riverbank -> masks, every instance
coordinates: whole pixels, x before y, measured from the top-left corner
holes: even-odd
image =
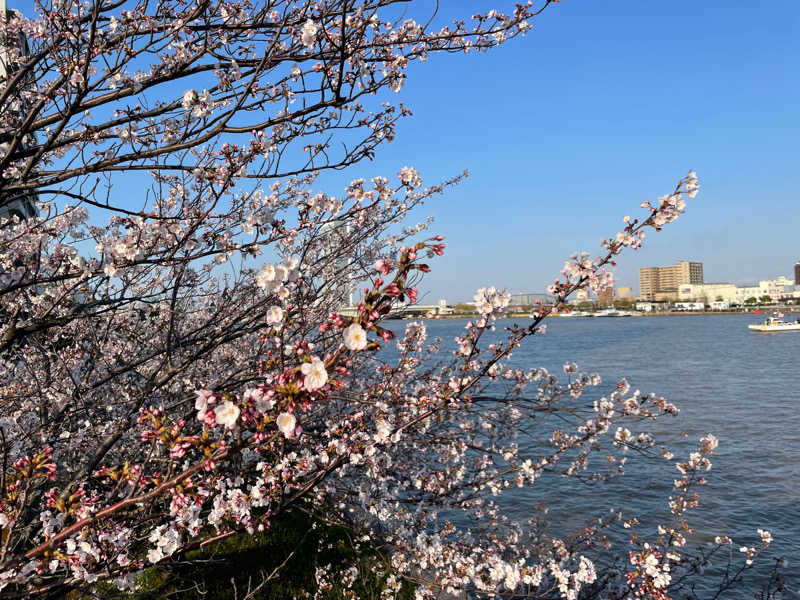
[[[792,313],[800,314],[800,307],[770,307],[760,309],[758,314],[751,310],[741,311],[673,311],[639,312],[630,313],[629,317],[662,317],[671,316],[750,315],[754,317],[763,318],[776,312],[783,313],[788,318]],[[438,315],[434,317],[403,317],[402,320],[434,319],[473,319],[481,317],[478,313],[455,313],[448,315]],[[530,319],[532,312],[515,312],[506,314],[503,318],[514,319]],[[578,317],[571,316],[567,313],[558,313],[550,316],[550,318],[570,318],[575,319],[596,318],[596,314]]]

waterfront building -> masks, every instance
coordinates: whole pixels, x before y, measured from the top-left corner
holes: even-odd
[[[645,267],[639,269],[640,299],[645,300],[674,300],[678,298],[679,286],[687,284],[703,284],[703,266],[701,262],[683,261],[678,261],[675,265],[662,267]]]
[[[697,312],[705,310],[705,302],[677,302],[674,306],[674,310],[679,311],[688,311]]]
[[[602,306],[609,306],[613,304],[614,294],[614,286],[610,286],[597,292],[597,296],[598,300],[598,304]]]
[[[799,261],[795,263],[794,270],[794,280],[795,285],[800,285],[800,261]]]
[[[800,285],[794,285],[790,286],[783,287],[783,292],[781,295],[781,300],[791,300],[797,303],[800,298]]]
[[[701,301],[707,303],[718,301],[731,303],[735,303],[738,296],[737,291],[737,286],[731,283],[703,283],[699,284],[686,284],[679,287],[677,299],[681,301]]]
[[[788,278],[782,276],[771,280],[762,280],[755,284],[737,286],[731,283],[710,283],[682,285],[678,291],[678,301],[696,301],[708,303],[715,302],[725,302],[729,304],[742,304],[750,298],[755,298],[759,301],[765,297],[769,297],[773,301],[777,301],[787,296],[792,297],[795,287]]]
[[[645,267],[639,269],[639,288],[640,298],[650,300],[654,299],[655,294],[659,287],[658,267]]]
[[[651,312],[666,311],[669,307],[668,303],[664,302],[659,302],[637,301],[634,306],[635,310],[642,312]]]
[[[769,296],[774,301],[780,300],[783,295],[785,290],[794,288],[794,285],[792,281],[784,276],[781,276],[772,280],[762,280],[758,282],[757,286],[752,286],[751,291],[758,291],[757,295],[752,293],[747,297],[755,297],[760,299],[765,296]]]
[[[550,305],[554,304],[554,297],[548,294],[540,293],[519,293],[521,294],[511,295],[509,303],[509,307],[532,307],[538,305]]]
[[[408,304],[396,307],[392,311],[393,316],[412,317],[434,317],[450,315],[455,312],[454,308],[448,305],[446,299],[439,299],[437,303],[432,305]]]
[[[439,299],[437,303],[429,305],[415,304],[407,304],[395,303],[392,308],[388,318],[432,318],[451,315],[455,312],[454,308],[448,305],[446,299]],[[337,310],[338,314],[347,317],[357,317],[360,313],[358,307],[352,305],[342,307]],[[474,306],[472,301],[466,304]]]

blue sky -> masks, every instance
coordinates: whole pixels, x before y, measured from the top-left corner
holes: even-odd
[[[471,176],[457,188],[419,209],[412,221],[435,215],[432,232],[446,235],[448,248],[422,286],[426,301],[468,299],[481,285],[494,285],[514,291],[542,291],[557,276],[565,258],[577,249],[598,253],[600,239],[618,231],[623,214],[640,214],[639,202],[667,193],[690,168],[698,172],[702,190],[682,218],[659,234],[648,234],[644,248],[619,259],[617,283],[638,289],[638,267],[688,260],[703,261],[706,281],[746,282],[789,274],[800,256],[800,214],[798,210],[800,117],[800,5],[794,0],[774,0],[768,3],[674,0],[670,2],[563,0],[536,18],[532,32],[485,55],[440,55],[411,67],[406,85],[393,99],[412,107],[414,116],[401,122],[396,141],[381,148],[375,161],[320,178],[325,190],[336,195],[350,178],[395,174],[403,165],[417,166],[426,183],[433,184],[469,168]],[[440,17],[467,17],[475,12],[512,7],[509,1],[440,0]],[[423,22],[433,9],[434,0],[419,0],[408,9],[409,15]],[[30,2],[8,2],[30,15]]]
[[[648,234],[644,248],[619,259],[617,282],[638,288],[638,267],[671,264],[678,260],[703,261],[706,281],[744,282],[790,274],[795,261],[800,259],[800,230],[798,153],[800,94],[800,5],[793,1],[760,3],[566,0],[547,9],[536,21],[532,32],[486,55],[439,55],[413,69],[400,97],[414,109],[414,117],[402,123],[397,140],[384,148],[375,163],[357,166],[358,174],[393,173],[404,164],[414,164],[429,184],[468,168],[472,175],[459,187],[420,211],[437,217],[432,230],[447,236],[448,248],[423,286],[431,300],[444,296],[450,301],[468,298],[479,285],[492,284],[512,290],[541,291],[557,275],[567,255],[577,250],[599,251],[599,239],[617,232],[624,214],[635,214],[641,201],[667,193],[689,168],[698,171],[702,190],[681,219],[660,233]],[[468,14],[503,3],[443,1],[442,13]]]

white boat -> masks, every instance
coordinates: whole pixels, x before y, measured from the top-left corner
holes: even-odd
[[[595,313],[594,317],[629,317],[633,314],[626,311],[622,311],[614,309],[606,309]]]
[[[574,311],[559,313],[559,316],[564,317],[589,317],[594,316],[593,314],[585,311],[576,310]]]
[[[800,331],[800,317],[795,322],[782,320],[783,315],[780,314],[776,316],[766,318],[764,322],[759,324],[749,324],[748,327],[750,330],[764,332]]]

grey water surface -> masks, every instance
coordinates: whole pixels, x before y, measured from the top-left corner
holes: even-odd
[[[770,530],[775,538],[771,554],[787,559],[787,569],[796,589],[800,575],[800,357],[800,331],[769,334],[748,331],[747,324],[760,320],[754,315],[689,315],[683,316],[611,318],[548,318],[546,335],[534,337],[515,352],[508,366],[524,368],[543,367],[563,378],[562,365],[568,361],[578,363],[581,371],[600,374],[604,380],[598,392],[608,394],[619,379],[625,377],[633,388],[665,397],[680,407],[680,416],[663,418],[649,428],[659,440],[668,442],[678,458],[695,448],[698,438],[711,432],[720,440],[706,486],[701,488],[701,519],[692,521],[695,544],[713,539],[714,535],[729,535],[739,545],[758,546],[757,528]],[[680,474],[665,460],[636,461],[633,456],[625,477],[610,483],[583,486],[572,482],[510,492],[507,510],[514,519],[527,520],[540,499],[546,500],[551,509],[550,520],[578,528],[588,516],[604,516],[610,507],[622,508],[626,517],[637,515],[642,522],[640,533],[655,538],[654,525],[665,518],[672,482]],[[441,337],[444,351],[453,348],[452,337],[463,334],[466,319],[426,320],[429,338]],[[504,337],[502,326],[530,323],[527,319],[498,320],[497,339]],[[752,592],[728,591],[721,598],[753,598]],[[402,331],[403,322],[392,322],[391,329]]]

